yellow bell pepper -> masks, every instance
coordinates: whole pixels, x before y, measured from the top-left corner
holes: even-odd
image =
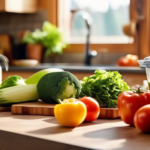
[[[85,104],[83,102],[79,101],[78,100],[74,98],[69,98],[71,99],[66,99],[61,103],[63,104],[59,104],[55,105],[54,110],[54,114],[58,122],[62,125],[68,127],[75,127],[81,124],[84,120],[87,114],[87,110]]]

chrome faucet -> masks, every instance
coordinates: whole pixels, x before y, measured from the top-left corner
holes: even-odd
[[[85,21],[87,29],[87,33],[86,46],[86,50],[85,61],[85,65],[91,65],[91,58],[97,56],[97,51],[93,50],[91,52],[90,47],[90,37],[91,31],[92,19],[90,15],[85,11],[81,11],[83,12],[81,13],[83,18]]]

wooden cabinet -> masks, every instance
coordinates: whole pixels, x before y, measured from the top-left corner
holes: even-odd
[[[0,0],[0,11],[7,12],[23,13],[35,13],[37,11],[38,7],[38,1],[36,0],[16,0],[18,1],[14,0]]]
[[[123,78],[127,83],[130,87],[137,85],[143,85],[143,80],[146,80],[146,74],[136,74],[126,73],[122,73],[122,76]],[[32,71],[34,72],[30,71],[12,71],[4,72],[3,70],[2,79],[3,80],[4,80],[9,76],[14,75],[18,75],[25,79],[29,77],[36,72]],[[88,72],[90,73],[84,72],[86,73],[82,72],[71,72],[76,76],[77,76],[80,81],[81,79],[82,81],[83,77],[92,75],[92,73]]]

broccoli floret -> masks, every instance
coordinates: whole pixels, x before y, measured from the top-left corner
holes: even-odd
[[[45,102],[50,103],[58,103],[59,99],[61,100],[73,97],[76,98],[74,97],[78,98],[80,94],[81,90],[81,84],[77,77],[72,74],[72,73],[64,71],[65,72],[55,72],[49,73],[43,76],[40,80],[37,85],[37,89],[39,96],[39,98]]]

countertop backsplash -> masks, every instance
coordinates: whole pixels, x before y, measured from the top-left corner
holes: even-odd
[[[43,63],[84,63],[85,59],[85,53],[65,53],[61,55],[56,55],[45,58],[44,57]],[[126,55],[126,53],[98,53],[98,55],[97,56],[92,58],[91,60],[91,64],[94,65],[102,65],[100,64],[107,65],[112,65],[117,64],[117,60],[121,57]]]
[[[41,10],[36,13],[32,14],[25,14],[13,13],[1,12],[0,15],[0,34],[7,34],[11,36],[13,40],[14,43],[18,43],[19,41],[18,36],[18,32],[26,30],[34,31],[37,28],[41,28],[43,24],[44,21],[47,20],[47,12],[45,10]]]
[[[41,10],[34,14],[24,14],[12,13],[8,13],[4,12],[0,13],[0,34],[8,34],[12,37],[13,41],[13,44],[19,43],[18,33],[21,31],[28,30],[33,31],[37,28],[41,28],[43,24],[44,21],[47,20],[47,13],[45,10]],[[56,54],[53,56],[48,57],[43,59],[43,63],[80,63],[84,64],[85,60],[85,52],[81,53],[63,53],[62,55]],[[113,53],[101,52],[95,57],[91,59],[91,64],[94,65],[104,64],[105,65],[111,65],[116,64],[118,59],[122,56],[124,56],[127,54],[123,53]]]

